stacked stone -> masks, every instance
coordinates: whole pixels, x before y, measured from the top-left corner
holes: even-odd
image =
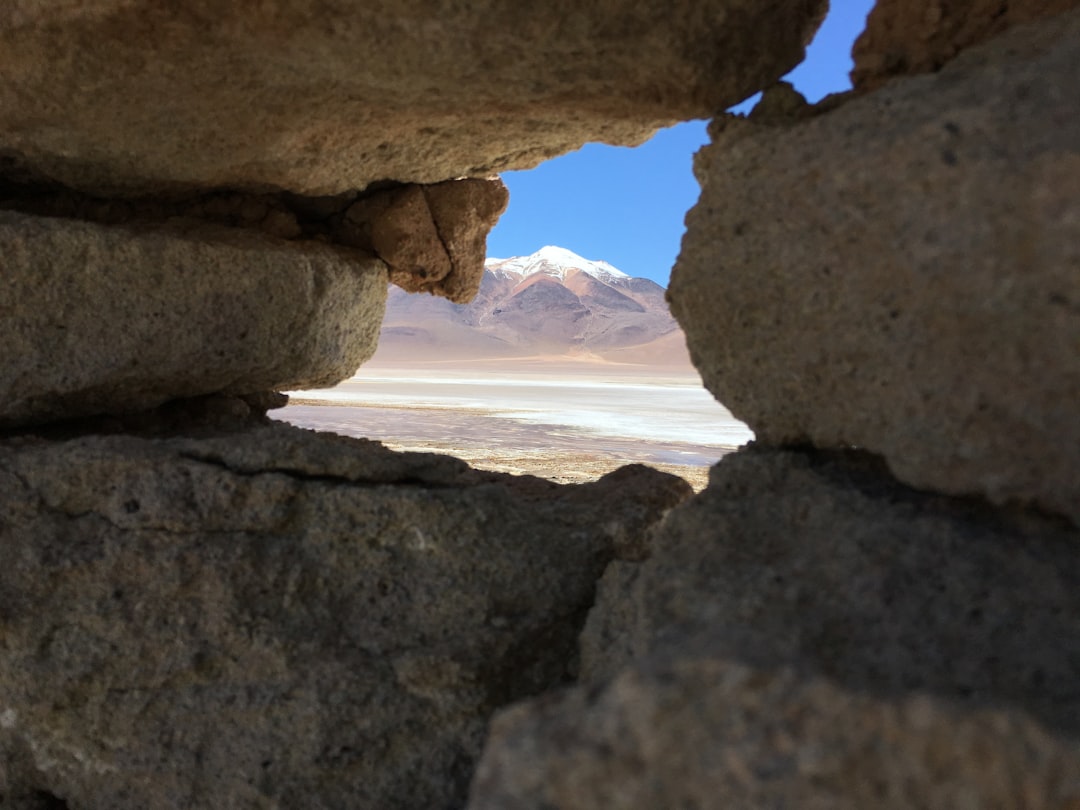
[[[393,189],[318,199],[289,195],[213,194],[185,200],[101,202],[87,195],[23,184],[9,187],[0,202],[2,258],[0,342],[8,350],[0,372],[0,428],[154,408],[170,400],[220,394],[244,397],[273,390],[327,387],[347,378],[375,352],[389,280],[411,291],[427,291],[461,302],[474,296],[482,273],[487,233],[505,208],[509,194],[499,179],[464,179],[425,186],[405,185]]]
[[[695,166],[703,193],[692,213],[668,296],[708,388],[755,431],[757,442],[714,467],[708,489],[666,516],[645,562],[617,561],[608,568],[581,639],[582,686],[498,714],[474,783],[470,808],[792,807],[797,808],[1025,807],[1058,810],[1080,806],[1080,148],[1080,107],[1074,85],[1080,70],[1080,12],[1060,4],[953,2],[880,2],[858,51],[858,92],[809,107],[778,86],[748,119],[719,118]]]
[[[387,0],[159,3],[152,0],[13,0],[0,7],[0,509],[0,804],[15,809],[463,807],[489,720],[502,705],[572,682],[580,667],[577,638],[609,561],[638,556],[662,516],[691,494],[684,481],[636,467],[579,488],[477,473],[458,461],[246,419],[214,421],[190,403],[219,400],[257,409],[271,390],[332,384],[352,373],[374,350],[387,281],[461,302],[476,293],[486,234],[507,201],[493,171],[526,167],[590,141],[639,144],[660,126],[711,115],[775,81],[797,63],[824,10],[825,0],[672,2],[656,0],[563,6]]]
[[[676,479],[634,467],[579,488],[477,472],[458,461],[269,424],[144,421],[124,414],[212,395],[265,403],[265,391],[337,382],[373,352],[387,282],[467,301],[480,277],[485,235],[507,200],[491,171],[525,167],[591,140],[636,144],[662,124],[714,114],[787,73],[825,11],[822,0],[649,2],[560,5],[286,0],[258,5],[138,0],[13,0],[0,11],[0,621],[0,803],[18,810],[42,808],[415,808],[902,807],[1073,808],[1080,802],[1080,119],[1075,98],[1080,19],[1071,2],[881,2],[857,51],[857,93],[812,107],[777,85],[748,120],[719,118],[695,167],[703,188],[672,283],[671,300],[708,388],[756,431],[758,442],[718,464],[700,496]],[[101,436],[96,416],[119,417]]]
[[[0,429],[92,414],[146,409],[173,398],[322,386],[344,379],[374,352],[387,274],[399,286],[467,302],[477,293],[484,257],[484,237],[506,205],[506,191],[492,173],[525,168],[593,140],[636,145],[665,125],[722,109],[774,80],[798,61],[824,0],[783,0],[767,10],[780,25],[732,0],[703,4],[621,3],[571,14],[522,6],[441,8],[425,0],[340,0],[314,8],[308,0],[285,0],[250,9],[209,0],[171,4],[142,0],[16,0],[0,10],[0,235],[0,347]]]

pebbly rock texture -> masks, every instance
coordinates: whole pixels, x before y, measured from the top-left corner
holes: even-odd
[[[253,8],[207,0],[168,4],[146,0],[92,0],[18,3],[0,12],[0,154],[17,170],[109,197],[197,188],[279,188],[305,194],[334,194],[386,180],[426,183],[524,168],[592,141],[637,144],[661,126],[714,114],[757,91],[796,66],[827,5],[826,0],[776,0],[767,4],[722,0],[708,2],[628,0],[598,4],[436,3],[426,0],[280,0]]]
[[[771,127],[730,119],[714,126],[714,144],[700,152],[695,166],[704,191],[688,218],[688,229],[668,292],[673,312],[687,333],[690,352],[709,389],[765,443],[860,447],[883,455],[896,477],[916,487],[1033,505],[1080,519],[1080,227],[1080,96],[1066,90],[1080,70],[1080,12],[1024,27],[962,54],[936,75],[903,79],[814,118]]]
[[[571,487],[478,473],[451,457],[392,453],[375,443],[275,426],[217,437],[159,439],[90,436],[57,443],[26,437],[0,443],[0,791],[6,806],[24,810],[49,801],[73,808],[407,808],[460,806],[493,709],[562,682],[575,661],[575,641],[600,573],[619,545],[631,544],[689,491],[683,481],[643,468],[627,468],[594,484]]]
[[[250,394],[273,389],[329,386],[351,375],[375,350],[386,294],[386,271],[382,262],[311,243],[300,245],[237,229],[214,228],[199,224],[130,229],[55,218],[37,218],[0,210],[0,345],[4,346],[4,360],[0,367],[0,428],[103,413],[122,413],[147,409],[170,399],[211,393]]]
[[[90,19],[103,17],[125,6],[129,6],[139,0],[8,0],[0,10],[0,30],[18,28],[44,19],[46,15],[55,23],[73,21],[81,18]]]
[[[582,679],[593,682],[612,676],[636,657],[652,654],[673,656],[706,647],[728,658],[770,668],[793,666],[834,679],[854,689],[892,696],[922,690],[984,706],[1017,708],[1080,739],[1080,534],[1057,521],[1000,511],[973,502],[919,493],[897,483],[875,460],[856,454],[751,449],[727,456],[712,469],[709,488],[669,516],[657,530],[650,557],[644,563],[614,562],[605,574],[582,638]]]
[[[1080,537],[1058,521],[996,511],[979,504],[918,493],[897,484],[873,460],[848,454],[751,449],[725,457],[713,470],[709,489],[666,515],[645,562],[615,561],[606,571],[582,638],[582,685],[522,703],[497,714],[471,790],[470,810],[681,807],[904,808],[918,807],[1071,808],[1080,797]]]
[[[1019,712],[971,711],[944,700],[913,696],[886,700],[844,689],[824,679],[806,679],[788,671],[760,670],[700,651],[689,651],[675,658],[652,657],[624,671],[607,684],[556,693],[509,709],[497,715],[472,788],[468,810],[653,810],[657,808],[846,810],[975,807],[981,810],[1070,810],[1080,804],[1080,742],[1054,736]]]
[[[924,0],[877,0],[867,20],[867,26],[853,47],[854,68],[851,75],[856,90],[873,90],[894,76],[936,71],[966,48],[976,45],[1017,25],[1030,22],[1075,8],[1079,5],[1076,0]]]

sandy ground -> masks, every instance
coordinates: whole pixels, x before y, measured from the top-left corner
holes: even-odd
[[[685,477],[697,490],[705,486],[709,465],[753,436],[701,387],[700,379],[690,370],[589,362],[553,361],[540,358],[527,360],[383,365],[366,365],[355,378],[325,391],[292,392],[290,405],[272,415],[302,427],[376,439],[395,449],[446,453],[458,456],[478,468],[539,476],[562,482],[587,482],[628,463],[642,463]]]

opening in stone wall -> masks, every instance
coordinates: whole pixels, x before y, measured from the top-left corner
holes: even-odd
[[[275,415],[299,426],[380,440],[392,449],[449,453],[481,469],[537,475],[562,482],[587,482],[628,463],[644,463],[681,476],[698,489],[705,486],[710,465],[753,438],[752,432],[704,388],[664,296],[684,230],[683,217],[697,200],[699,189],[692,172],[693,153],[709,141],[705,121],[691,121],[661,131],[642,146],[631,148],[591,144],[530,170],[504,173],[511,203],[488,238],[487,260],[479,294],[467,305],[391,287],[377,353],[349,380],[329,390],[291,392],[290,405]],[[873,0],[836,2],[808,49],[805,61],[785,77],[810,103],[850,88],[851,46],[863,28]],[[761,97],[759,93],[731,110],[747,115]]]

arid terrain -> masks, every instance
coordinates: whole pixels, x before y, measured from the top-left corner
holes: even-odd
[[[706,392],[692,369],[611,363],[595,360],[519,358],[512,360],[465,360],[387,364],[377,361],[363,367],[353,379],[326,391],[294,392],[289,406],[274,415],[300,427],[378,439],[391,448],[448,453],[484,469],[539,476],[562,482],[590,481],[624,464],[641,463],[682,476],[698,490],[706,484],[708,469],[720,456],[751,439],[751,434]]]
[[[353,378],[331,390],[293,392],[291,402],[277,417],[302,427],[376,439],[392,448],[453,454],[480,468],[542,477],[567,483],[592,480],[620,466],[638,462],[682,476],[699,490],[706,484],[710,464],[753,437],[749,430],[714,400],[689,360],[684,334],[668,310],[663,288],[648,279],[630,277],[606,262],[588,260],[564,248],[548,246],[529,256],[487,260],[478,296],[467,305],[391,287],[377,351]]]

